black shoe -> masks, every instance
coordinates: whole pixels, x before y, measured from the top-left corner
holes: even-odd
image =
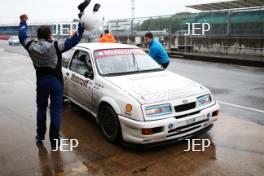
[[[82,14],[83,11],[84,13],[85,8],[90,4],[91,0],[85,0],[85,1],[80,4],[79,4],[78,8]]]
[[[37,146],[43,145],[43,142],[41,140],[37,140],[36,143]]]
[[[97,3],[94,5],[93,12],[98,12],[98,11],[101,6],[101,5]]]
[[[37,136],[36,137],[36,144],[38,145],[42,145],[43,144],[42,140],[43,142],[44,138]]]
[[[35,140],[40,140],[41,141],[46,139],[44,137],[40,137],[38,134],[35,138],[37,139]]]

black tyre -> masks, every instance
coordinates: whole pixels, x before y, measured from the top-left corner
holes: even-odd
[[[104,105],[100,107],[99,114],[99,124],[103,135],[109,142],[114,143],[120,142],[122,138],[120,124],[117,116],[115,112],[111,106],[109,105]]]

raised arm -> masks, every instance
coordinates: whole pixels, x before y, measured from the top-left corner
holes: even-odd
[[[60,52],[64,52],[71,49],[73,47],[77,45],[80,41],[82,37],[84,30],[84,28],[82,24],[80,23],[79,22],[78,28],[74,35],[72,37],[67,39],[63,42],[59,42],[58,45]]]
[[[26,21],[28,20],[28,16],[25,14],[21,15],[20,18],[19,31],[18,35],[20,43],[25,47],[23,48],[27,48],[27,46],[31,40],[28,36],[28,28],[27,23]]]

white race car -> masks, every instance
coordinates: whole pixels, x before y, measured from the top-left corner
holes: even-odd
[[[103,136],[110,142],[117,142],[122,140],[129,143],[143,144],[160,142],[183,139],[189,137],[208,131],[216,120],[219,112],[219,105],[214,99],[210,91],[200,84],[177,74],[165,70],[143,51],[139,48],[134,46],[120,44],[94,43],[84,43],[78,45],[73,49],[63,54],[63,58],[64,96],[71,101],[91,113],[96,119],[102,131]]]

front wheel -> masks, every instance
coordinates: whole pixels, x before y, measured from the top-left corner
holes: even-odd
[[[109,142],[114,143],[120,142],[120,141],[122,138],[120,124],[117,116],[115,112],[111,106],[109,105],[104,105],[100,108],[99,113],[99,124],[103,135]]]

